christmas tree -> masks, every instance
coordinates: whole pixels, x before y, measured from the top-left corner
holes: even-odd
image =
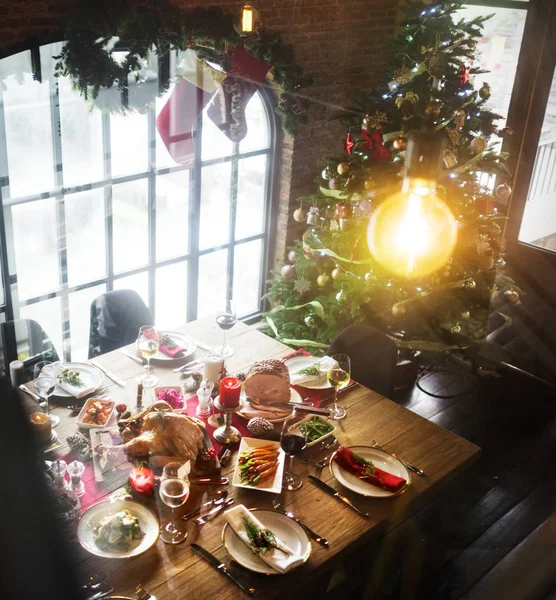
[[[268,331],[289,345],[324,348],[349,324],[365,324],[390,334],[401,348],[439,351],[449,349],[476,347],[484,341],[493,298],[497,304],[519,302],[519,293],[511,279],[504,274],[504,207],[511,193],[505,155],[500,152],[500,138],[511,133],[507,128],[498,129],[496,123],[501,117],[488,109],[490,86],[483,82],[484,71],[472,65],[485,16],[467,20],[457,17],[461,4],[446,2],[434,4],[410,0],[403,6],[404,16],[384,74],[384,88],[355,94],[349,107],[336,116],[347,127],[341,154],[327,158],[317,181],[317,193],[301,199],[293,219],[310,225],[302,238],[289,251],[287,262],[270,283],[268,295],[272,308],[265,314]],[[453,220],[453,243],[446,242],[447,255],[438,259],[432,272],[399,272],[379,256],[388,252],[388,238],[380,250],[377,238],[389,199],[407,185],[408,140],[417,133],[421,150],[413,148],[413,161],[417,166],[430,149],[438,153],[440,166],[435,177],[437,206],[449,208],[446,219]],[[429,227],[420,242],[441,245],[441,230]],[[420,238],[408,228],[406,245],[417,244]],[[408,224],[418,227],[416,218]]]

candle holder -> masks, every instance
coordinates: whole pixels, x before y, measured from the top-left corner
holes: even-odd
[[[213,435],[215,440],[222,444],[238,443],[241,439],[241,434],[238,429],[232,426],[232,415],[238,410],[239,406],[234,407],[222,406],[219,401],[219,395],[214,400],[214,406],[219,410],[226,413],[225,419],[225,425],[215,430]]]

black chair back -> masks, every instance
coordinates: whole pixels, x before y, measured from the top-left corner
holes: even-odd
[[[11,361],[20,360],[24,363],[24,378],[26,382],[33,379],[34,365],[41,361],[49,361],[54,362],[59,360],[59,356],[50,338],[38,322],[30,319],[19,319],[21,320],[9,321],[1,324],[1,332],[5,364],[4,368],[6,372]]]
[[[397,347],[394,341],[386,335],[369,327],[361,326],[349,326],[340,334],[327,350],[326,355],[345,354],[349,356],[351,360],[352,371],[351,375],[354,380],[386,397],[392,398],[394,392],[395,382],[395,371],[397,359]]]
[[[104,294],[95,299],[91,304],[89,350],[89,359],[130,344],[136,340],[141,326],[153,324],[153,315],[136,291],[127,289],[112,291]]]

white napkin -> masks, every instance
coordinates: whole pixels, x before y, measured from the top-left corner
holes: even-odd
[[[305,383],[315,382],[325,377],[328,371],[329,371],[337,366],[337,361],[327,355],[315,361],[312,365],[307,366],[318,366],[321,372],[319,376],[314,375],[300,374],[294,373],[290,375],[291,383],[295,385],[302,385]],[[304,367],[298,370],[303,370],[308,367]]]
[[[58,385],[67,392],[73,396],[77,399],[80,399],[92,393],[97,389],[95,385],[89,386],[75,386],[70,384],[66,382],[60,382],[58,378],[56,377]],[[54,363],[56,374],[63,368],[64,368],[63,363],[59,362]]]
[[[246,533],[243,518],[245,515],[258,529],[265,529],[258,519],[243,505],[238,505],[227,510],[224,514],[225,519],[240,538],[254,553],[266,563],[281,573],[285,573],[302,564],[304,560],[280,540],[276,538],[276,545],[284,550],[272,549],[262,552],[256,552],[253,548]]]

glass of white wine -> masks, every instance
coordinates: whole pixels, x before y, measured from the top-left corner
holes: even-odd
[[[146,373],[143,379],[142,378],[143,387],[155,387],[158,383],[158,378],[151,374],[150,360],[158,352],[160,335],[153,325],[148,325],[140,328],[136,346],[139,353],[147,362],[146,369]]]
[[[161,528],[160,536],[163,542],[170,544],[177,544],[183,542],[187,537],[187,533],[184,525],[180,519],[174,520],[174,509],[185,504],[189,495],[189,482],[179,476],[179,468],[183,465],[180,463],[173,462],[167,464],[164,468],[159,490],[160,498],[165,504],[171,508],[171,516],[167,524]]]
[[[335,354],[330,357],[335,361],[335,365],[327,372],[327,379],[329,383],[334,389],[334,405],[330,413],[331,418],[338,420],[343,419],[346,415],[346,409],[337,405],[338,390],[345,388],[349,384],[351,377],[351,362],[349,356],[342,354]]]

